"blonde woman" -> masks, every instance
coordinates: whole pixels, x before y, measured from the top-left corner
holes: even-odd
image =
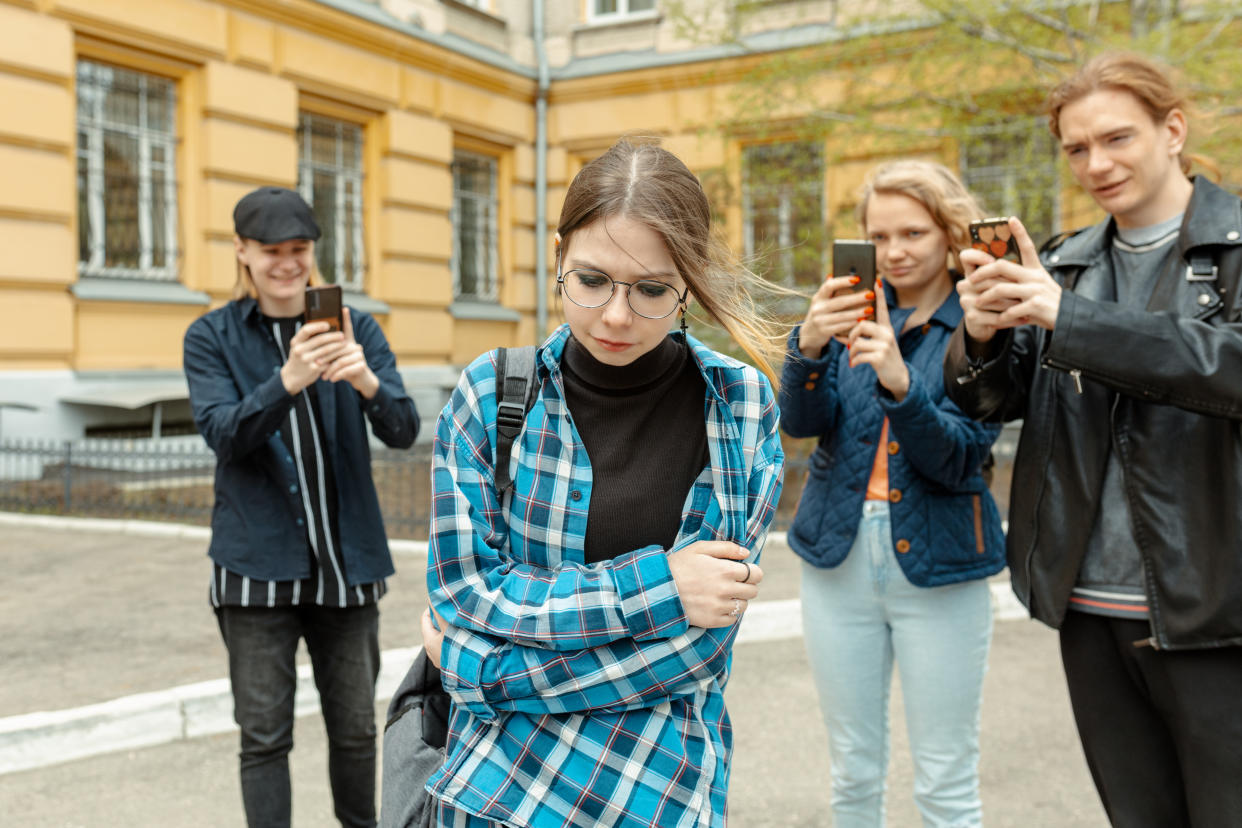
[[[969,247],[967,227],[981,212],[957,178],[940,164],[902,160],[876,168],[865,187],[857,216],[876,249],[879,280],[873,295],[847,291],[853,277],[829,277],[813,297],[804,322],[791,334],[781,382],[781,426],[792,436],[820,439],[787,541],[803,560],[802,591],[805,638],[830,739],[833,807],[836,828],[882,826],[888,753],[888,698],[894,661],[898,666],[915,770],[915,798],[926,826],[977,826],[982,820],[977,769],[980,702],[991,633],[990,593],[985,579],[1005,566],[999,515],[980,471],[999,428],[973,422],[946,398],[941,377],[942,356],[962,313],[954,288],[957,250]]]

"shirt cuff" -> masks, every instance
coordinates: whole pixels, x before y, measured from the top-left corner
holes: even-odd
[[[685,633],[690,628],[669,565],[666,551],[658,546],[650,546],[631,554],[628,560],[613,569],[613,576],[619,598],[624,621],[633,638],[639,641],[667,638]]]
[[[497,718],[497,714],[486,702],[481,685],[485,661],[491,649],[480,637],[460,628],[450,627],[446,632],[441,649],[441,681],[444,688],[455,703],[483,721],[490,722]]]

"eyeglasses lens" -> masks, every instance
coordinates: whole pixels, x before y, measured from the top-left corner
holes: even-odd
[[[564,274],[562,279],[566,296],[577,305],[588,308],[596,308],[607,304],[613,296],[615,284],[626,290],[625,283],[616,283],[606,274],[593,271],[573,270]],[[628,287],[627,294],[629,305],[635,313],[646,318],[659,319],[672,314],[676,309],[680,300],[677,290],[668,284],[654,280],[639,280]]]

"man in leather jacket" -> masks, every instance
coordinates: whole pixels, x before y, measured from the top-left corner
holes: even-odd
[[[1013,475],[1007,548],[1014,590],[1035,618],[1059,629],[1064,670],[1087,762],[1111,822],[1126,826],[1242,826],[1242,820],[1242,602],[1242,304],[1238,284],[1242,268],[1242,200],[1200,177],[1187,179],[1185,103],[1160,67],[1134,55],[1105,55],[1091,61],[1053,91],[1048,102],[1050,124],[1079,183],[1109,215],[1103,223],[1046,245],[1041,258],[1019,221],[1010,222],[1022,250],[1022,265],[967,250],[960,256],[968,274],[958,285],[964,316],[945,357],[948,396],[968,414],[986,421],[1025,420]]]

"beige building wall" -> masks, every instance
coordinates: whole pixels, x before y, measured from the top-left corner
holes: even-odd
[[[346,298],[376,314],[404,371],[422,371],[443,389],[462,365],[487,348],[537,341],[538,246],[546,244],[549,328],[559,323],[550,235],[537,228],[536,79],[528,2],[494,0],[477,10],[432,0],[160,0],[0,0],[0,202],[0,301],[11,323],[0,328],[0,404],[16,395],[13,378],[61,373],[77,381],[112,375],[179,377],[183,331],[198,315],[229,300],[235,277],[231,211],[238,198],[259,185],[294,186],[298,178],[298,115],[310,112],[358,125],[363,135],[365,279],[362,292]],[[719,129],[735,105],[735,87],[759,57],[723,57],[678,34],[672,15],[647,15],[609,25],[588,19],[586,0],[548,0],[547,52],[554,72],[548,95],[547,224],[553,229],[565,190],[576,171],[625,133],[658,137],[695,171],[723,176],[733,193],[741,192],[740,159],[745,144],[782,138],[779,123],[796,124],[812,104],[837,104],[848,88],[844,78],[823,77],[805,106],[795,102],[763,135]],[[83,58],[170,78],[177,93],[178,292],[139,296],[78,278],[75,70]],[[498,162],[498,301],[493,309],[453,300],[453,158],[456,151],[483,153]],[[825,220],[833,233],[853,230],[852,207],[865,173],[892,150],[867,138],[832,147],[823,183]],[[750,19],[755,30],[784,26],[794,19],[831,22],[837,3],[797,0]],[[956,167],[956,146],[937,139],[914,149]],[[721,216],[735,245],[741,246],[743,217],[735,197]],[[1090,205],[1067,195],[1067,214],[1089,218]],[[646,64],[623,51],[641,48]],[[460,45],[472,31],[476,46]]]

